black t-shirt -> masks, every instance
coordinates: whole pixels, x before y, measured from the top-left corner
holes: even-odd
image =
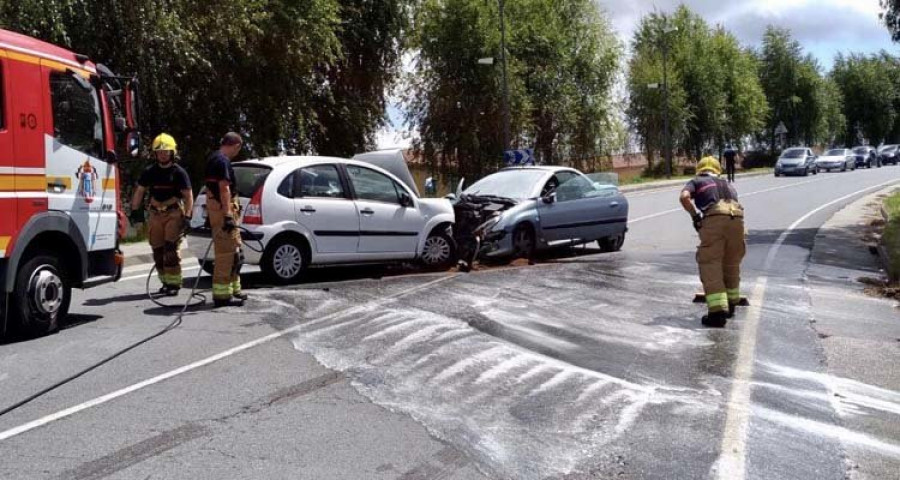
[[[716,176],[705,174],[700,174],[686,184],[683,190],[689,192],[698,209],[705,211],[717,203],[721,200],[731,200],[738,201],[738,194],[731,184]]]
[[[189,177],[186,171],[179,165],[175,164],[165,168],[155,163],[144,170],[138,181],[138,185],[147,189],[153,199],[160,202],[164,202],[173,198],[182,198],[182,191],[191,189],[191,185]]]
[[[232,195],[234,191],[235,175],[230,160],[223,154],[219,150],[210,156],[207,163],[205,179],[207,190],[212,197],[218,200],[221,200],[219,189],[219,182],[224,180],[228,182],[231,187]]]
[[[738,153],[734,150],[729,149],[724,152],[724,157],[727,163],[728,162],[734,162],[736,158],[737,154]]]

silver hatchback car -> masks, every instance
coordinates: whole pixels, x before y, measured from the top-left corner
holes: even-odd
[[[584,244],[597,241],[603,251],[619,251],[623,246],[627,226],[629,205],[627,199],[621,194],[616,185],[606,185],[593,181],[577,170],[564,167],[541,166],[508,168],[486,177],[475,183],[454,199],[457,209],[474,204],[493,202],[496,208],[487,207],[488,214],[476,230],[482,240],[478,256],[488,258],[528,256],[535,251],[559,246]]]

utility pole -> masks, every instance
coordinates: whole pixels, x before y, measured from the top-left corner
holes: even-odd
[[[669,33],[676,31],[676,27],[664,26],[663,31],[662,47],[663,53],[663,84],[664,106],[664,154],[666,165],[666,177],[671,178],[673,169],[672,158],[672,151],[670,129],[669,96],[668,77],[667,67],[668,59],[669,42],[668,39]]]
[[[510,110],[509,87],[507,73],[507,58],[506,39],[505,16],[505,0],[498,0],[501,35],[501,54],[502,70],[503,92],[503,150],[504,152],[510,148],[510,133],[511,129],[510,122]]]

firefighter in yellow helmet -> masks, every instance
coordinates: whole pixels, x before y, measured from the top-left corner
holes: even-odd
[[[230,162],[241,152],[243,141],[240,135],[230,131],[221,139],[220,148],[208,158],[205,177],[205,182],[207,189],[207,210],[209,223],[212,230],[214,255],[213,290],[213,299],[216,307],[236,305],[241,306],[248,297],[242,290],[239,273],[241,266],[241,236],[238,228],[240,220],[240,207],[235,187],[236,177]]]
[[[681,193],[680,201],[684,209],[691,214],[694,226],[700,237],[700,244],[696,255],[709,313],[701,319],[704,326],[723,328],[740,302],[740,268],[746,249],[744,230],[744,209],[738,201],[737,192],[727,180],[720,178],[722,171],[719,161],[711,156],[706,156],[697,164],[697,176],[688,182]]]
[[[169,296],[177,295],[183,281],[181,268],[180,245],[184,232],[188,227],[193,206],[193,195],[189,177],[185,169],[176,163],[177,144],[172,136],[162,133],[153,140],[151,148],[156,161],[144,170],[139,179],[131,203],[131,218],[133,223],[143,223],[145,194],[149,192],[149,202],[145,205],[149,212],[149,223],[148,236],[156,267],[162,286],[158,293]]]

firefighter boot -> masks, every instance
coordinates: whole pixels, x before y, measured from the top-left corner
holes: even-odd
[[[713,328],[723,328],[726,326],[728,317],[728,312],[722,311],[713,311],[702,317],[701,321],[702,325]]]

